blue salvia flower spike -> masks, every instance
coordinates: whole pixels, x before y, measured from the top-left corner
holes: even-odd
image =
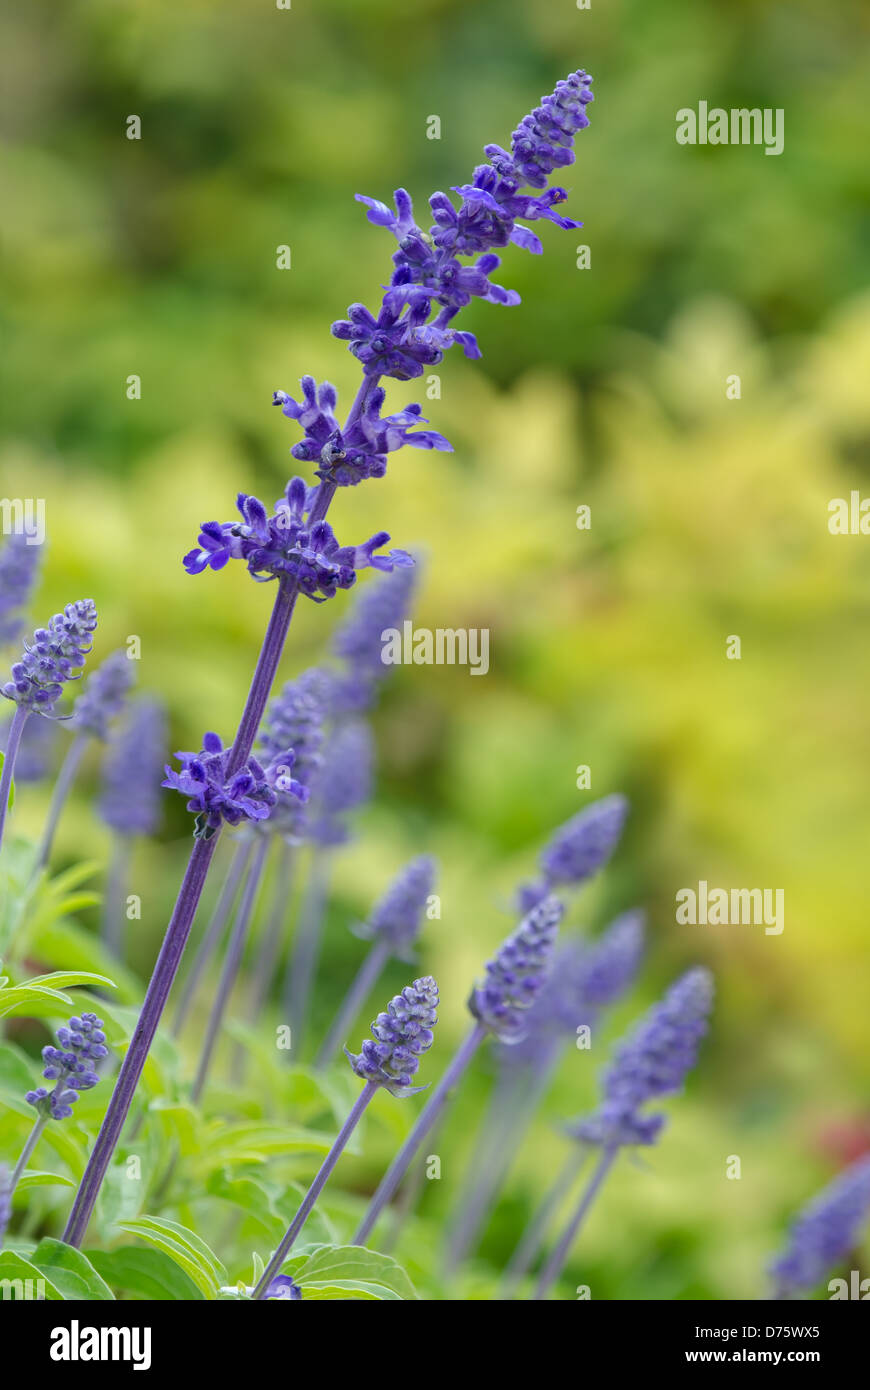
[[[405,866],[373,909],[366,923],[357,928],[357,934],[372,941],[371,949],[352,983],[320,1048],[315,1063],[315,1069],[324,1068],[335,1054],[347,1029],[357,1014],[391,956],[407,961],[413,958],[413,944],[422,924],[423,915],[434,886],[435,863],[430,856],[422,856]]]
[[[533,1297],[543,1300],[558,1277],[585,1217],[623,1145],[654,1144],[665,1123],[664,1115],[641,1115],[640,1108],[652,1099],[680,1091],[697,1058],[700,1041],[707,1031],[713,999],[713,979],[708,969],[696,968],[682,975],[617,1048],[612,1063],[605,1074],[602,1103],[594,1115],[573,1128],[576,1137],[600,1149],[597,1167],[572,1217],[541,1270]]]
[[[25,1100],[37,1111],[37,1118],[13,1172],[9,1186],[10,1199],[46,1125],[51,1120],[61,1121],[72,1116],[72,1108],[82,1091],[90,1089],[100,1081],[95,1066],[108,1054],[102,1020],[93,1013],[87,1012],[71,1017],[67,1024],[57,1029],[58,1048],[50,1044],[43,1049],[43,1077],[55,1084],[50,1088],[40,1086],[26,1093]]]
[[[232,559],[241,561],[256,580],[275,580],[277,592],[226,770],[228,780],[247,767],[300,594],[319,602],[354,584],[359,569],[370,567],[384,571],[414,563],[406,551],[383,552],[390,536],[379,531],[361,546],[341,546],[325,519],[338,488],[379,473],[378,459],[408,444],[437,449],[450,446],[433,431],[422,431],[419,405],[382,419],[382,375],[417,375],[455,341],[470,355],[479,355],[473,336],[448,327],[470,290],[464,283],[456,290],[455,258],[488,246],[515,243],[537,251],[537,237],[516,218],[546,218],[566,228],[577,225],[553,211],[567,196],[564,188],[546,188],[549,172],[571,162],[574,135],[588,123],[584,108],[592,98],[587,74],[578,71],[566,78],[514,132],[510,152],[487,146],[490,162],[476,170],[471,185],[459,187],[459,209],[442,193],[432,199],[437,284],[428,285],[429,267],[418,274],[414,263],[425,236],[402,245],[406,232],[414,234],[408,197],[397,210],[396,230],[402,256],[383,306],[383,322],[347,334],[364,374],[345,422],[337,433],[334,429],[335,389],[304,378],[302,403],[279,391],[273,398],[320,450],[319,485],[310,489],[302,478],[292,478],[271,515],[258,499],[242,493],[237,501],[240,520],[207,523],[201,528],[198,546],[186,558],[187,571],[219,570]],[[124,1060],[102,1125],[73,1204],[63,1239],[80,1246],[182,957],[216,847],[216,833],[196,839],[147,991],[138,1029]],[[497,258],[486,252],[470,270],[471,276],[488,278]],[[506,303],[516,299],[497,287],[482,287],[485,297]],[[373,219],[388,224],[392,215],[378,203]],[[524,185],[546,190],[537,197],[521,193]],[[433,302],[440,304],[436,321],[427,322]],[[357,453],[348,462],[348,446]]]
[[[805,1296],[818,1286],[828,1272],[854,1249],[870,1212],[870,1155],[865,1154],[839,1175],[803,1208],[794,1222],[786,1249],[769,1265],[774,1287],[773,1297],[780,1300]]]
[[[41,545],[30,544],[24,532],[13,531],[0,551],[0,646],[17,641],[24,627],[23,612],[26,608],[35,583],[42,552]]]
[[[622,795],[612,795],[594,803],[573,817],[555,832],[539,856],[540,880],[522,885],[518,898],[521,910],[526,910],[549,892],[579,887],[602,868],[612,855],[621,837],[628,811],[628,802]]]
[[[309,1189],[278,1248],[274,1253],[253,1293],[254,1299],[262,1299],[278,1274],[365,1109],[380,1088],[398,1097],[413,1095],[423,1088],[412,1085],[421,1058],[433,1044],[439,998],[437,985],[433,977],[427,975],[416,980],[390,1001],[386,1011],[378,1015],[371,1026],[372,1038],[363,1041],[359,1054],[346,1053],[353,1072],[366,1084]]]
[[[532,909],[487,965],[483,981],[473,989],[468,1004],[474,1023],[449,1064],[414,1126],[383,1178],[353,1239],[354,1244],[364,1244],[384,1208],[397,1189],[420,1146],[441,1118],[448,1101],[484,1039],[489,1035],[504,1042],[516,1042],[522,1035],[523,1021],[544,984],[551,965],[563,908],[557,899],[549,897]]]
[[[111,654],[87,679],[80,695],[75,702],[68,724],[72,730],[73,738],[57,776],[37,857],[38,867],[49,863],[55,834],[64,807],[90,739],[108,740],[111,721],[122,711],[127,695],[135,680],[135,664],[123,649]]]
[[[109,949],[119,958],[123,955],[122,931],[131,848],[135,838],[153,833],[159,821],[161,772],[166,749],[166,720],[162,705],[155,699],[141,699],[132,705],[121,727],[109,740],[103,762],[102,788],[97,804],[98,813],[113,832],[113,846],[106,882],[101,923],[101,935]]]
[[[37,629],[19,661],[12,665],[10,681],[0,687],[0,693],[16,705],[6,742],[6,750],[0,781],[0,844],[3,836],[15,763],[26,721],[33,713],[53,718],[55,706],[67,683],[75,679],[92,648],[92,635],[97,625],[97,612],[92,600],[81,600],[67,606],[63,613],[54,615],[46,628]]]
[[[642,911],[624,913],[591,942],[579,939],[567,941],[558,949],[551,972],[530,1014],[526,1034],[513,1045],[499,1048],[500,1074],[469,1170],[470,1183],[451,1220],[447,1244],[446,1271],[449,1276],[467,1256],[479,1234],[533,1114],[546,1091],[564,1048],[576,1038],[578,1026],[593,1025],[603,1007],[611,1005],[627,991],[637,974],[643,952],[645,921]]]
[[[397,568],[390,574],[375,578],[358,596],[348,617],[336,632],[332,644],[335,655],[342,659],[345,669],[335,680],[333,708],[337,714],[364,713],[375,701],[379,685],[385,678],[390,668],[382,660],[385,632],[399,630],[409,613],[419,581],[419,561],[414,568]]]

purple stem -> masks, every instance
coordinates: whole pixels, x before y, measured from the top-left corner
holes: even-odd
[[[26,721],[31,711],[26,707],[16,704],[16,709],[9,727],[2,771],[0,775],[0,844],[2,844],[3,834],[12,782],[14,767]]]
[[[125,888],[128,877],[132,845],[132,838],[128,835],[116,834],[114,841],[106,883],[101,924],[101,936],[108,949],[119,960],[123,959],[124,951],[123,930],[125,898]]]
[[[546,1261],[541,1271],[534,1295],[534,1301],[541,1301],[545,1299],[552,1285],[561,1272],[585,1217],[619,1151],[619,1146],[610,1146],[603,1149],[598,1164],[574,1214],[561,1238]]]
[[[176,1013],[172,1029],[173,1036],[178,1037],[182,1031],[201,980],[219,945],[232,907],[241,878],[247,866],[254,844],[247,835],[238,841],[208,927],[203,937],[186,981]]]
[[[444,1274],[449,1279],[475,1246],[507,1174],[517,1149],[541,1098],[549,1086],[560,1053],[557,1048],[543,1063],[537,1064],[528,1072],[508,1076],[508,1086],[499,1080],[488,1127],[489,1138],[485,1132],[478,1147],[478,1156],[470,1165],[472,1181],[454,1218],[448,1235]]]
[[[255,1300],[261,1300],[272,1279],[279,1271],[316,1202],[363,1113],[379,1087],[377,1083],[369,1081],[365,1085],[309,1189],[283,1239],[273,1255],[252,1295]]]
[[[266,1001],[274,975],[292,884],[296,846],[283,842],[277,868],[275,884],[269,918],[257,962],[251,992],[249,1015],[252,1021],[257,1020]]]
[[[98,1136],[75,1199],[63,1238],[68,1244],[81,1245],[101,1185],[123,1127],[154,1036],[174,981],[219,837],[220,830],[211,839],[195,841],[169,926],[144,999],[141,1014],[123,1063]],[[299,591],[296,584],[279,579],[277,593],[228,764],[230,776],[247,762],[270,694]],[[321,481],[309,517],[309,524],[323,519],[335,492],[335,485]],[[352,424],[361,411],[369,390],[377,384],[377,377],[365,377],[350,412],[348,425]],[[14,718],[7,745],[17,751],[21,730]],[[5,800],[0,815],[5,816]]]
[[[55,784],[34,870],[37,871],[49,863],[55,835],[61,815],[88,743],[88,735],[78,734],[74,738],[61,765]]]
[[[285,981],[284,1005],[291,1028],[292,1048],[287,1057],[301,1058],[309,997],[315,977],[320,954],[323,919],[329,884],[330,858],[328,850],[316,849],[312,857],[309,880],[294,937]]]
[[[295,845],[281,842],[276,875],[276,879],[266,927],[256,960],[248,1008],[248,1018],[253,1023],[257,1022],[265,1005],[274,975],[292,882],[295,854]],[[242,1079],[248,1052],[242,1044],[237,1043],[232,1062],[232,1080],[238,1082]]]
[[[553,1183],[531,1218],[505,1270],[501,1296],[501,1300],[509,1300],[513,1298],[518,1287],[543,1243],[552,1218],[561,1203],[568,1195],[586,1159],[588,1149],[575,1144]]]
[[[340,1047],[349,1027],[360,1012],[363,1004],[380,976],[390,956],[390,943],[382,938],[373,944],[347,992],[314,1062],[314,1071],[323,1070]]]
[[[63,1240],[74,1247],[81,1245],[102,1182],[120,1136],[188,937],[196,908],[219,837],[217,833],[209,840],[199,839],[195,841],[177,899],[145,997],[141,1013],[120,1069],[106,1113],[71,1210]]]
[[[487,1033],[486,1026],[474,1024],[462,1042],[418,1118],[416,1123],[384,1176],[373,1197],[363,1220],[350,1243],[357,1245],[364,1244],[385,1206],[396,1190],[421,1144],[437,1122],[450,1098],[451,1091],[459,1082]]]
[[[265,834],[261,834],[248,872],[239,907],[223,964],[217,993],[212,1006],[198,1068],[192,1089],[192,1098],[195,1103],[199,1101],[207,1078],[218,1034],[234,984],[237,978],[254,907],[261,882],[262,872],[270,842]]]

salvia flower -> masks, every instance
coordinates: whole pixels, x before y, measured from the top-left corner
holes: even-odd
[[[0,693],[23,708],[46,716],[50,715],[67,682],[77,678],[73,673],[81,668],[92,648],[92,635],[97,625],[97,612],[92,600],[80,600],[67,606],[63,613],[54,615],[46,628],[37,629],[30,644],[26,644],[23,656],[11,669],[12,680],[0,688]]]
[[[134,703],[121,727],[109,741],[103,767],[103,783],[97,809],[105,823],[121,835],[145,835],[153,832],[159,820],[159,788],[166,743],[166,722],[163,708],[158,700],[143,699]]]
[[[864,1155],[836,1178],[803,1209],[794,1223],[786,1250],[769,1266],[778,1298],[788,1298],[813,1289],[836,1263],[848,1255],[857,1243],[861,1229],[870,1212],[870,1155]]]
[[[334,653],[347,664],[346,674],[336,679],[334,702],[337,712],[360,712],[370,707],[376,696],[378,683],[383,680],[389,668],[383,663],[383,633],[391,629],[399,629],[409,612],[418,581],[418,567],[415,560],[415,568],[397,568],[390,574],[373,578],[359,593],[348,616],[336,631],[332,645]]]
[[[620,915],[593,941],[585,945],[580,955],[576,977],[577,996],[587,1008],[598,1008],[609,1006],[622,996],[635,979],[643,953],[645,934],[645,914],[635,909]]]
[[[619,842],[628,810],[627,800],[619,795],[613,795],[596,802],[574,816],[556,832],[540,854],[539,861],[542,877],[539,882],[523,885],[519,895],[519,905],[524,911],[557,886],[578,886],[604,866]]]
[[[75,730],[87,733],[103,741],[108,737],[110,720],[119,714],[123,708],[125,699],[135,680],[135,666],[124,650],[118,650],[110,655],[88,678],[81,694],[75,704],[71,722]]]
[[[452,451],[450,443],[436,431],[418,428],[428,423],[422,416],[420,406],[412,403],[396,414],[384,416],[380,414],[385,398],[385,391],[379,387],[368,393],[363,408],[343,432],[335,415],[337,396],[335,387],[328,382],[317,385],[311,376],[301,378],[302,400],[298,401],[281,389],[273,394],[273,405],[280,406],[285,416],[296,421],[304,433],[304,439],[292,447],[291,453],[297,460],[317,463],[316,476],[339,486],[353,486],[366,479],[382,477],[386,471],[388,454],[408,445],[420,449]]]
[[[366,207],[369,221],[392,232],[398,242],[392,278],[377,316],[360,303],[350,306],[347,319],[333,323],[333,335],[347,342],[367,373],[411,379],[442,360],[444,351],[458,343],[469,358],[481,355],[474,336],[449,327],[452,318],[475,297],[503,305],[517,305],[519,296],[490,280],[500,261],[494,250],[512,243],[538,254],[543,248],[537,235],[520,221],[547,219],[568,230],[582,225],[554,211],[568,197],[564,187],[546,187],[551,173],[573,162],[574,135],[589,124],[585,108],[592,99],[589,76],[580,70],[561,82],[513,132],[510,152],[494,144],[484,147],[490,161],[476,168],[471,182],[453,188],[460,201],[458,208],[445,192],[435,193],[429,201],[434,223],[427,233],[416,224],[410,195],[403,188],[396,191],[394,208],[372,197],[356,195]],[[462,264],[459,256],[477,256],[473,265]],[[544,193],[522,193],[526,185]]]
[[[374,907],[366,922],[357,929],[358,935],[367,939],[384,941],[390,945],[390,953],[406,961],[413,956],[412,946],[421,926],[423,914],[433,889],[435,869],[434,860],[429,856],[420,856],[403,868]]]
[[[559,926],[564,910],[560,901],[551,895],[531,910],[486,966],[483,982],[474,988],[469,1000],[469,1008],[473,1016],[503,1043],[518,1042],[525,1035],[528,1025],[528,1011],[539,996],[550,969]]]
[[[41,553],[41,546],[28,544],[27,536],[22,532],[12,531],[0,553],[0,645],[17,640],[23,627],[22,609],[26,606],[34,583]]]
[[[236,502],[242,521],[225,523],[209,522],[203,525],[198,540],[200,545],[185,556],[184,564],[189,574],[198,574],[206,568],[220,569],[231,559],[242,559],[253,577],[262,581],[281,578],[291,579],[302,593],[318,602],[333,596],[338,590],[352,587],[361,568],[372,567],[389,572],[396,565],[413,565],[411,557],[404,551],[391,551],[384,555],[375,554],[391,539],[387,532],[378,532],[362,545],[341,548],[330,525],[326,521],[307,523],[316,489],[308,488],[301,477],[291,479],[271,516],[258,498],[240,493]]]
[[[266,770],[253,756],[237,771],[228,777],[227,766],[231,750],[225,749],[217,733],[210,732],[205,734],[202,752],[177,752],[176,757],[183,763],[180,773],[167,766],[163,786],[177,790],[188,798],[187,809],[196,815],[194,835],[198,838],[210,839],[223,823],[237,825],[243,821],[259,821],[267,819],[281,792],[287,792],[305,801],[309,791],[290,774],[295,755],[291,749],[272,761]]]
[[[324,737],[324,723],[331,702],[332,676],[327,672],[314,668],[303,673],[297,680],[287,683],[268,706],[258,741],[260,751],[266,763],[282,758],[282,749],[292,748],[294,754],[293,771],[296,782],[310,792],[322,760],[321,750]],[[290,792],[281,792],[268,825],[289,839],[299,839],[306,829],[307,821],[303,807],[304,799]]]
[[[263,1300],[272,1300],[295,1301],[302,1300],[303,1296],[300,1286],[288,1275],[278,1275],[271,1280],[263,1295]]]
[[[664,1123],[664,1116],[639,1114],[640,1108],[655,1097],[680,1091],[687,1075],[696,1062],[700,1041],[707,1031],[713,999],[713,980],[709,970],[696,967],[680,977],[616,1050],[613,1060],[604,1077],[602,1102],[595,1114],[577,1125],[574,1132],[585,1141],[611,1147],[626,1144],[654,1144]]]
[[[45,1066],[42,1073],[44,1078],[56,1082],[51,1090],[41,1087],[26,1093],[25,1100],[35,1107],[41,1116],[61,1120],[69,1117],[80,1092],[92,1088],[99,1080],[94,1064],[107,1055],[102,1021],[93,1013],[86,1012],[79,1016],[73,1016],[66,1025],[57,1030],[58,1048],[50,1045],[43,1049],[42,1055]]]
[[[367,800],[371,793],[373,753],[372,735],[368,725],[359,720],[336,727],[331,736],[315,784],[315,805],[308,830],[309,838],[321,848],[345,844],[351,835],[346,821],[348,814]]]
[[[412,1080],[418,1070],[420,1057],[428,1051],[434,1040],[433,1030],[437,1021],[438,987],[432,976],[417,979],[391,1000],[385,1012],[380,1013],[371,1026],[373,1038],[364,1040],[359,1055],[344,1049],[352,1069],[359,1078],[382,1087],[398,1097],[410,1096],[426,1088],[412,1086]]]

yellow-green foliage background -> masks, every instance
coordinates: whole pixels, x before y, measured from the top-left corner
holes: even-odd
[[[439,977],[444,1003],[432,1078],[461,1032],[468,981],[508,927],[505,902],[550,830],[590,799],[574,787],[576,765],[591,765],[594,795],[624,789],[634,806],[622,850],[579,909],[593,927],[636,902],[649,910],[651,946],[641,985],[610,1026],[624,1024],[686,963],[708,961],[719,983],[713,1036],[647,1172],[624,1165],[612,1180],[567,1275],[603,1298],[755,1297],[788,1215],[858,1147],[867,1116],[868,601],[870,538],[829,535],[827,502],[870,487],[870,300],[866,293],[868,20],[860,4],[594,1],[587,12],[568,0],[296,0],[287,12],[268,3],[103,0],[59,6],[38,0],[6,16],[6,381],[0,495],[45,497],[50,540],[37,617],[84,593],[100,607],[99,653],[141,635],[141,684],[169,701],[173,747],[195,747],[204,728],[233,733],[271,598],[238,569],[189,579],[179,563],[203,519],[230,517],[238,489],[274,499],[287,479],[296,432],[268,402],[305,372],[335,381],[345,402],[356,388],[356,363],[327,330],[352,299],[375,304],[393,245],[352,199],[407,185],[422,210],[429,191],[466,180],[486,140],[505,142],[518,118],[570,67],[593,71],[598,96],[567,181],[582,233],[545,226],[543,258],[510,249],[498,278],[524,296],[515,310],[475,303],[464,317],[484,348],[483,361],[444,360],[441,401],[427,401],[422,383],[390,384],[390,404],[418,399],[455,454],[402,453],[383,480],[339,493],[332,518],[342,539],[362,539],[380,527],[428,552],[417,621],[429,627],[490,627],[493,668],[482,680],[458,668],[401,668],[377,710],[378,792],[337,872],[316,1021],[324,1027],[361,953],[347,930],[403,859],[426,848],[442,861],[443,920],[427,927],[422,962]],[[483,1251],[501,1263],[562,1148],[552,1125],[591,1103],[604,1038],[569,1058],[522,1154]],[[675,926],[674,892],[698,881],[785,889],[786,931]],[[188,821],[168,794],[164,835],[136,862],[146,909],[131,949],[136,968],[148,972],[186,855]],[[698,103],[784,108],[786,150],[676,145],[674,112]],[[485,1061],[462,1097],[415,1245],[421,1264],[457,1185],[489,1080]],[[106,834],[92,813],[93,762],[61,827],[57,863],[107,852]],[[324,607],[302,605],[285,655],[286,676],[319,659],[347,596]],[[371,1185],[390,1143],[382,1128],[379,1151],[347,1160],[347,1184]],[[18,827],[38,827],[47,793],[20,792]],[[128,114],[142,117],[142,141],[124,138]],[[125,399],[128,374],[141,375],[142,401]],[[728,635],[742,637],[742,661],[725,660]],[[292,271],[274,267],[280,243],[292,246]],[[742,400],[725,399],[728,374],[741,375]],[[725,1180],[726,1157],[742,1158],[742,1180]],[[592,507],[591,531],[575,528],[579,504]],[[575,268],[578,243],[591,246],[591,269]],[[441,140],[425,138],[430,114],[442,118]]]

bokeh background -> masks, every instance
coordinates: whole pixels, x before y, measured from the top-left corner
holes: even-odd
[[[608,1041],[688,963],[710,963],[719,985],[714,1030],[659,1148],[615,1174],[565,1276],[603,1298],[755,1298],[790,1213],[870,1140],[866,897],[870,539],[828,533],[828,500],[870,488],[867,122],[868,12],[858,3],[664,3],[501,0],[294,0],[290,11],[253,3],[33,2],[5,15],[5,416],[0,495],[45,497],[49,538],[37,617],[85,593],[101,608],[100,652],[141,636],[140,685],[168,701],[174,748],[196,747],[205,728],[233,733],[271,598],[238,569],[189,579],[179,564],[204,519],[230,517],[238,490],[274,499],[292,470],[296,433],[269,401],[306,371],[353,393],[357,366],[328,328],[353,299],[376,303],[393,245],[352,199],[405,185],[418,201],[469,176],[485,141],[505,142],[520,116],[570,68],[592,71],[597,98],[567,181],[578,234],[545,225],[543,258],[510,249],[498,279],[523,294],[518,309],[476,303],[464,314],[485,355],[471,364],[455,353],[440,366],[441,400],[427,400],[422,383],[390,383],[389,404],[418,400],[456,453],[403,452],[383,479],[339,494],[332,518],[342,539],[362,539],[379,527],[427,552],[416,622],[431,627],[489,627],[492,666],[484,679],[454,667],[400,667],[376,712],[377,794],[337,865],[315,1021],[325,1026],[363,950],[348,930],[403,860],[425,849],[439,856],[443,919],[426,927],[421,959],[442,984],[442,1026],[431,1078],[462,1031],[468,983],[510,924],[509,898],[549,832],[593,797],[624,790],[633,806],[623,847],[574,913],[591,931],[634,904],[649,912],[650,946],[642,980],[591,1051],[567,1058],[513,1170],[462,1296],[474,1296],[505,1258],[565,1146],[555,1126],[590,1105]],[[147,976],[175,893],[190,830],[181,801],[167,794],[163,833],[136,859],[146,907],[131,946],[133,969]],[[443,1181],[429,1184],[407,1259],[424,1267],[461,1178],[492,1077],[483,1057],[441,1142]],[[720,886],[784,888],[785,932],[675,925],[674,893],[702,878]],[[785,150],[676,145],[674,112],[704,99],[711,105],[785,108]],[[57,865],[107,854],[106,834],[90,808],[99,766],[90,761],[60,830]],[[299,608],[281,673],[288,677],[320,659],[348,600]],[[348,1186],[369,1191],[394,1141],[386,1122],[345,1172]],[[46,810],[46,788],[19,797],[19,826],[36,831]],[[141,116],[142,140],[124,138],[128,114]],[[575,787],[578,764],[592,768],[592,792]],[[727,1156],[740,1155],[743,1178],[726,1181]],[[292,247],[292,270],[276,269],[278,245]],[[128,375],[141,376],[142,400],[126,399]],[[726,660],[728,636],[741,636],[742,660]],[[742,377],[742,399],[725,398],[731,373]],[[577,269],[578,244],[591,247],[591,268]],[[593,525],[577,530],[576,507],[586,503]],[[426,138],[429,116],[441,117],[441,139]],[[405,981],[392,967],[384,994]]]

